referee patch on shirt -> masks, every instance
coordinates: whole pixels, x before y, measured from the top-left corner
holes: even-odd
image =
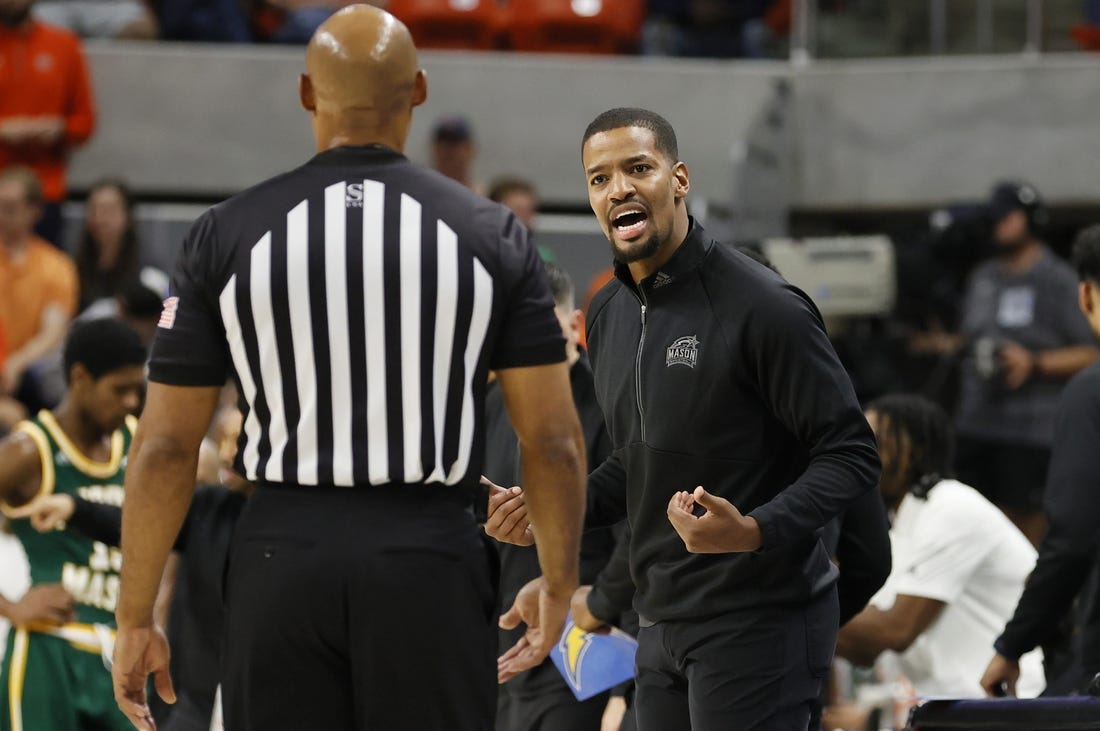
[[[179,303],[179,296],[167,297],[163,302],[163,309],[158,323],[158,327],[171,330],[174,325]]]

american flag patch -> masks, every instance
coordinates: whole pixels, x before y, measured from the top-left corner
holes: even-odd
[[[179,296],[172,296],[164,300],[162,312],[158,323],[158,327],[166,329],[172,329],[175,321],[179,303]]]

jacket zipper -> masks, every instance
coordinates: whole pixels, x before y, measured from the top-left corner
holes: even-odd
[[[646,319],[647,307],[644,296],[639,289],[639,298],[641,305],[640,313],[641,315],[641,331],[636,356],[635,370],[636,384],[636,394],[637,408],[640,420],[641,428],[641,437],[643,444],[646,440],[645,433],[645,417],[642,396],[642,387],[641,383],[643,350],[646,332]]]

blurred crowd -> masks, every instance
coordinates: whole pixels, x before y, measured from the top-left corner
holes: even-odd
[[[430,48],[602,53],[630,53],[660,56],[759,59],[788,57],[794,23],[792,0],[562,0],[527,3],[504,0],[368,0],[394,13],[412,28],[420,47]],[[35,18],[66,29],[84,39],[152,40],[221,43],[304,44],[321,22],[352,0],[36,0],[32,12]],[[979,53],[1020,51],[1026,43],[1027,13],[1023,3],[995,4],[984,10],[981,0],[951,3],[945,7],[941,35],[932,38],[934,4],[923,0],[883,4],[866,0],[815,0],[809,51],[823,57],[901,55],[924,53]],[[1042,45],[1049,50],[1093,50],[1100,47],[1100,8],[1094,0],[1053,0],[1042,5]],[[0,15],[19,15],[28,0],[3,0]]]

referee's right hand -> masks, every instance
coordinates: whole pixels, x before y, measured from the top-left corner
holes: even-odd
[[[513,629],[523,622],[527,628],[523,637],[498,659],[498,683],[503,683],[523,672],[540,664],[547,656],[561,637],[575,587],[564,589],[551,588],[542,576],[525,585],[519,592],[513,605],[500,619],[499,626],[504,629]]]

